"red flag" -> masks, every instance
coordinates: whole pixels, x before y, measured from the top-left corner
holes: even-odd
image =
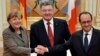
[[[22,23],[25,28],[27,28],[27,22],[26,9],[26,0],[19,0],[20,4],[20,10],[23,16]]]
[[[75,4],[76,0],[68,0],[68,14],[67,12],[68,16],[68,22],[69,28],[71,35],[74,31],[75,33],[76,27],[77,18],[76,13],[76,8]]]

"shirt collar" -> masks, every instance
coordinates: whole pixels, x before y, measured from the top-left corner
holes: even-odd
[[[51,25],[52,23],[53,25],[53,18],[49,21]],[[45,25],[46,24],[47,24],[48,21],[47,21],[43,19]]]
[[[12,32],[15,32],[14,28],[10,25],[9,27]],[[22,30],[22,27],[20,27],[20,30]]]
[[[83,31],[83,35],[84,34],[88,33],[88,35],[91,35],[93,30],[93,28],[90,28],[92,29],[88,32]]]

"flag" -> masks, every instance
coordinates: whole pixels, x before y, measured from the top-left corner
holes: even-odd
[[[77,19],[76,12],[76,5],[75,4],[76,0],[68,0],[68,9],[67,13],[68,17],[68,23],[69,29],[71,34],[75,32],[76,28]]]
[[[26,0],[19,0],[20,4],[20,10],[23,16],[22,20],[22,24],[26,29],[27,27],[27,22],[26,9]]]

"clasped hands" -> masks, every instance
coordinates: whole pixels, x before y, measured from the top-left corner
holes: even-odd
[[[37,54],[41,54],[42,55],[46,52],[48,52],[48,48],[41,45],[37,45],[36,49],[35,47],[35,51]]]

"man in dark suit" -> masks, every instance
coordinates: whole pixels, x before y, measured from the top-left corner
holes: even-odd
[[[38,56],[66,56],[66,49],[63,49],[65,48],[61,46],[64,44],[68,39],[69,41],[70,33],[71,32],[69,32],[67,24],[65,20],[58,19],[53,17],[54,15],[54,10],[53,5],[49,2],[44,2],[40,4],[40,7],[42,15],[42,19],[39,21],[31,25],[30,38],[30,47],[34,49],[33,50],[32,52],[35,52],[33,51],[37,52]]]
[[[93,29],[92,23],[92,19],[93,21],[92,16],[89,12],[83,12],[81,13],[80,13],[79,17],[79,21],[82,28],[82,30],[80,30],[74,33],[68,43],[70,46],[69,45],[72,55],[73,56],[100,56],[100,30],[98,30],[94,28]]]

